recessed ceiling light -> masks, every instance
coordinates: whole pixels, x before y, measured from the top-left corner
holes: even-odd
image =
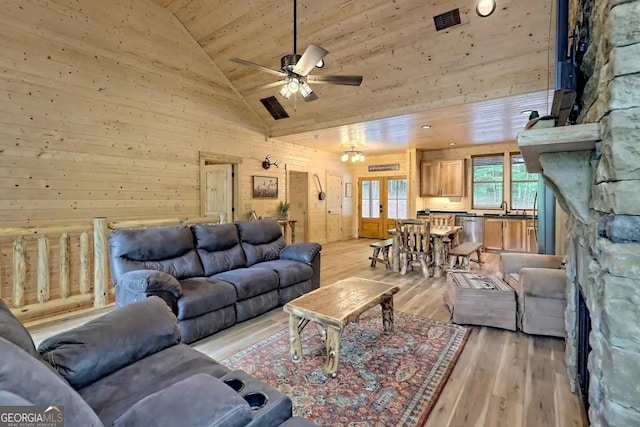
[[[524,110],[519,113],[522,115],[527,115],[527,116],[531,114],[534,111],[530,109],[526,110]]]
[[[476,13],[481,17],[487,17],[491,15],[495,11],[496,7],[496,0],[478,0],[476,4]]]
[[[449,142],[448,145],[451,146],[455,146],[456,144],[456,142]]]
[[[423,130],[424,129],[430,129],[432,126],[428,124],[423,125],[421,126]]]

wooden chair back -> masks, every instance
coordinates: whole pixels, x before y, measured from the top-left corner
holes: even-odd
[[[455,216],[453,215],[431,215],[431,225],[434,227],[453,227],[455,224]]]
[[[400,262],[401,274],[406,274],[407,266],[420,266],[425,277],[429,277],[428,267],[431,263],[430,258],[431,253],[430,248],[430,223],[428,220],[416,219],[396,219],[396,228],[400,257]]]

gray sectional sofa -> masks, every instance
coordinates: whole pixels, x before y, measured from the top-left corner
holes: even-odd
[[[316,243],[297,243],[286,245],[279,224],[274,219],[218,225],[177,226],[115,231],[109,235],[109,253],[112,279],[115,287],[116,306],[122,306],[152,296],[160,296],[169,306],[177,317],[182,333],[182,342],[189,343],[210,335],[220,330],[264,313],[318,287],[320,283],[320,245]]]
[[[175,317],[164,301],[155,296],[115,310],[82,326],[48,338],[36,349],[30,335],[0,299],[0,405],[61,407],[65,426],[127,426],[132,427],[175,426],[188,427],[211,426],[239,427],[246,426],[269,426],[298,427],[315,425],[309,421],[292,416],[292,402],[288,397],[241,371],[231,371],[216,361],[180,342],[181,333]]]

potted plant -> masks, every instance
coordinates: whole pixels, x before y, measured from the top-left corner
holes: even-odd
[[[278,214],[278,218],[281,220],[287,220],[288,218],[288,212],[290,208],[290,203],[285,201],[280,201],[277,208]]]

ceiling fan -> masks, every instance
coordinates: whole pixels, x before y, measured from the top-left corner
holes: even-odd
[[[280,77],[278,81],[249,89],[250,92],[281,86],[280,95],[287,99],[300,93],[304,100],[308,102],[318,99],[308,83],[328,84],[354,86],[358,86],[362,83],[363,77],[358,75],[308,75],[315,68],[321,68],[325,65],[323,59],[329,52],[321,47],[311,43],[302,55],[297,55],[297,0],[293,0],[293,54],[289,54],[282,57],[279,71],[236,57],[230,58],[233,62],[252,67],[261,71]],[[267,103],[263,102],[268,109]]]

